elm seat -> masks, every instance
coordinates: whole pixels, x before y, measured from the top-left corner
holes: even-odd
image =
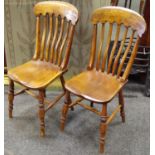
[[[49,84],[50,83],[64,71],[60,70],[60,67],[54,65],[48,62],[38,61],[33,61],[33,60],[26,63],[16,67],[10,70],[9,69],[8,75],[10,78],[19,83],[29,88],[35,89],[42,88]]]
[[[111,100],[119,91],[126,83],[126,82],[127,81],[123,82],[110,74],[105,73],[96,71],[97,70],[93,70],[91,71],[87,71],[83,72],[69,80],[70,81],[67,81],[65,85],[66,89],[75,94],[78,95],[82,96],[82,97],[95,102],[107,102]]]

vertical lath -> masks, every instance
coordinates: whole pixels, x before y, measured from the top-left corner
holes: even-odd
[[[101,53],[104,40],[104,34],[105,24],[104,23],[102,24],[101,33],[100,41],[99,48],[97,57],[96,68],[98,71],[100,67],[100,63],[101,59],[100,61],[101,57]]]
[[[59,49],[58,58],[58,66],[60,66],[62,61],[62,55],[65,43],[67,40],[69,32],[70,26],[70,22],[67,22],[66,31],[63,39],[61,45]]]
[[[119,25],[121,24],[117,25],[117,30],[114,43],[110,56],[108,64],[108,68],[107,73],[110,73],[111,69],[112,61],[113,63],[113,58],[117,45],[119,37],[120,29],[121,25]]]
[[[50,58],[50,62],[54,63],[53,62],[55,53],[54,48],[55,50],[55,43],[57,38],[58,30],[58,16],[56,16],[55,26],[54,31],[55,31],[54,34],[51,46],[51,48],[50,55],[51,53]]]
[[[133,63],[137,53],[138,45],[140,40],[139,35],[138,37],[135,44],[132,52],[128,63],[124,73],[123,72],[123,77],[122,77],[125,81],[127,79],[131,69]]]
[[[131,34],[130,40],[128,46],[125,51],[123,55],[122,59],[119,65],[117,73],[117,77],[119,77],[121,73],[124,63],[129,51],[132,44],[135,32],[136,31],[132,31],[132,36]]]
[[[47,62],[49,60],[49,56],[50,46],[52,36],[53,22],[53,17],[51,14],[49,17],[49,31],[46,45],[46,51],[45,58]]]
[[[46,38],[47,26],[47,16],[44,16],[44,22],[43,27],[43,31],[41,43],[41,51],[40,60],[43,60],[44,58],[44,51]]]
[[[38,59],[39,55],[40,57],[40,16],[37,16],[36,19],[36,41],[35,54],[34,53],[33,59],[36,59],[34,60]]]
[[[96,45],[97,31],[97,24],[94,24],[93,26],[93,30],[92,43],[91,52],[89,62],[88,69],[92,69],[94,65],[95,56],[96,50]]]
[[[74,25],[71,25],[68,38],[67,40],[66,51],[65,52],[63,61],[61,65],[61,68],[64,69],[66,68],[69,60],[71,45],[72,45],[74,30],[75,29]]]
[[[62,18],[61,21],[61,25],[60,32],[58,38],[58,40],[55,47],[55,53],[54,62],[56,65],[58,58],[58,52],[59,50],[58,49],[61,42],[62,36],[63,36],[64,26],[64,18]]]
[[[119,48],[118,52],[115,58],[112,70],[112,75],[114,75],[117,67],[120,56],[125,42],[128,31],[128,30],[127,26],[124,32],[123,38],[121,42],[121,44]]]
[[[112,32],[113,27],[113,23],[110,23],[109,32],[108,33],[108,37],[105,50],[104,53],[102,63],[102,71],[106,70],[105,69],[106,61],[107,58],[110,45]]]

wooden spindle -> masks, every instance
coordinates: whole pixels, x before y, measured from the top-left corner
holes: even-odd
[[[92,69],[94,65],[95,56],[96,50],[96,46],[97,32],[97,24],[94,24],[93,28],[93,32],[92,41],[91,52],[90,56],[89,61],[88,69]]]
[[[128,30],[127,26],[126,29],[124,33],[123,40],[122,39],[121,44],[116,57],[114,61],[114,63],[112,71],[112,75],[114,75],[117,67],[120,56],[125,42],[128,31]]]
[[[36,42],[35,53],[33,57],[34,60],[38,59],[40,55],[40,16],[37,16],[36,19]]]
[[[50,24],[49,28],[49,32],[46,45],[46,53],[45,58],[47,62],[49,59],[49,54],[50,44],[52,36],[53,22],[53,17],[52,14],[49,18],[49,24]]]
[[[54,58],[55,50],[54,51],[55,47],[55,43],[57,38],[58,30],[58,16],[56,16],[55,26],[55,30],[53,31],[55,31],[52,42],[51,47],[51,51],[50,62],[53,62]]]
[[[61,67],[62,69],[66,69],[69,59],[71,47],[73,38],[74,30],[75,29],[74,25],[71,25],[68,38],[67,41],[66,50],[63,61]]]
[[[62,55],[65,43],[67,41],[70,27],[70,23],[68,22],[67,21],[66,31],[65,35],[63,39],[59,50],[58,59],[58,66],[60,66],[62,61]]]
[[[99,70],[100,65],[101,53],[104,40],[104,31],[105,25],[103,22],[102,26],[101,31],[100,43],[98,53],[96,66],[96,70]]]
[[[58,57],[58,48],[59,48],[62,37],[64,29],[64,18],[62,18],[61,21],[61,26],[59,35],[58,40],[56,44],[55,51],[54,63],[56,64]]]
[[[44,55],[45,41],[46,37],[47,25],[47,16],[44,16],[44,23],[43,32],[41,44],[41,52],[40,59],[43,60],[44,59]]]
[[[116,49],[119,37],[120,29],[121,25],[119,25],[121,24],[117,25],[117,30],[114,43],[113,46],[110,56],[108,64],[108,68],[107,72],[110,73],[111,67],[113,61],[113,57]]]
[[[112,33],[113,25],[114,24],[110,23],[109,32],[108,33],[108,37],[105,50],[104,53],[102,63],[102,71],[106,70],[105,69],[106,61],[107,58],[110,45],[111,37]]]
[[[131,36],[130,39],[128,46],[125,51],[122,58],[121,62],[119,66],[117,74],[117,78],[120,76],[123,66],[129,51],[132,44],[135,32],[136,31],[133,31]]]
[[[128,63],[124,73],[123,75],[123,79],[126,80],[127,79],[131,69],[133,63],[136,56],[139,43],[140,39],[139,37],[138,37],[133,49],[133,50]]]

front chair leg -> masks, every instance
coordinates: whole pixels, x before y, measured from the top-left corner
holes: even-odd
[[[106,125],[107,117],[107,103],[104,103],[102,109],[101,116],[100,120],[101,118],[100,127],[100,153],[103,153],[104,151],[105,139],[107,124]]]
[[[14,95],[14,84],[13,80],[9,79],[9,90],[8,94],[9,108],[8,107],[9,114],[9,118],[12,118],[13,105]]]
[[[60,128],[62,132],[64,129],[66,119],[68,110],[69,108],[69,104],[71,103],[70,92],[66,90],[65,98],[65,102],[63,108],[62,109],[62,113],[60,123]]]
[[[122,119],[123,124],[125,121],[125,115],[124,106],[124,102],[123,91],[121,89],[119,92],[119,104],[121,105],[120,114],[121,117]]]
[[[39,90],[39,110],[38,114],[39,112],[40,126],[40,135],[41,137],[45,136],[45,123],[44,119],[45,115],[44,104],[44,90]]]

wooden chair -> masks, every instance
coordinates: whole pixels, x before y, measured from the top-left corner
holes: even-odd
[[[65,93],[65,90],[61,95],[57,96],[53,102],[43,98],[45,98],[45,91],[47,86],[52,83],[55,79],[60,78],[61,83],[64,90],[64,80],[63,75],[67,70],[67,66],[69,59],[70,52],[72,43],[75,26],[77,22],[78,18],[78,10],[72,5],[68,3],[64,2],[54,1],[48,2],[40,2],[35,5],[34,9],[34,13],[36,17],[36,46],[34,55],[32,59],[26,63],[9,70],[8,74],[10,82],[9,83],[9,92],[8,96],[9,104],[9,117],[12,118],[13,102],[14,96],[18,95],[24,92],[28,93],[34,97],[39,100],[39,107],[40,131],[40,135],[43,136],[45,135],[45,126],[44,117],[46,112],[56,104]],[[14,91],[14,82],[16,82],[25,88],[16,93]],[[38,90],[40,95],[37,95],[31,90]],[[48,104],[46,109],[44,103]]]
[[[68,110],[69,108],[79,105],[86,109],[96,113],[98,115],[99,115],[101,120],[100,125],[100,153],[104,152],[105,137],[107,126],[113,119],[117,112],[119,111],[123,122],[125,122],[124,102],[122,89],[127,82],[127,79],[133,63],[137,51],[139,40],[145,30],[146,24],[142,16],[135,12],[131,10],[124,8],[123,7],[111,7],[103,7],[95,10],[92,15],[91,20],[93,27],[92,45],[90,55],[89,63],[86,71],[79,74],[66,82],[65,87],[66,88],[65,103],[62,110],[61,123],[60,127],[63,132]],[[119,103],[113,113],[108,117],[107,110],[107,104],[118,94],[119,99]],[[110,43],[113,30],[113,26],[117,23],[117,28],[116,30],[114,43],[109,58],[108,56]],[[130,58],[123,74],[121,73],[126,57],[130,51]],[[130,40],[128,45],[125,49],[124,45],[128,32],[130,35]],[[93,107],[93,103],[97,103],[102,105],[102,110],[100,111]],[[78,99],[72,102],[71,100],[70,93],[78,96]],[[122,39],[120,47],[118,51],[116,49],[117,43],[119,39]],[[91,102],[91,106],[80,102],[85,99]],[[130,48],[133,43],[133,39],[136,35],[137,39],[134,43],[134,47],[131,52]],[[108,34],[104,34],[106,28],[105,24],[109,23],[109,27]],[[103,43],[107,43],[104,49],[104,53],[102,53]],[[124,31],[122,36],[119,35],[121,30],[123,30],[122,27],[124,27]],[[113,62],[113,56],[117,53],[115,60]],[[125,50],[124,54],[121,57],[121,51]],[[123,36],[123,39],[119,38]]]

